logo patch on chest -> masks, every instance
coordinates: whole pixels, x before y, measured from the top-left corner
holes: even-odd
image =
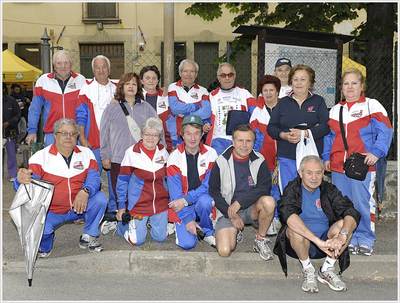
[[[73,168],[79,170],[84,170],[84,164],[83,166],[82,161],[78,161],[73,164]]]

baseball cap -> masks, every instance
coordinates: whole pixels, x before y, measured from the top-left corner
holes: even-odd
[[[278,59],[275,65],[275,68],[279,67],[283,65],[290,65],[288,66],[292,67],[291,61],[289,59],[285,58],[282,58]]]
[[[195,115],[190,115],[188,116],[187,116],[183,119],[182,126],[193,123],[196,124],[203,126],[203,122],[201,118],[199,116]]]

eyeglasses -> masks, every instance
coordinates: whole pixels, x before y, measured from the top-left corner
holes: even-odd
[[[230,73],[226,74],[227,73],[223,73],[219,75],[221,78],[227,78],[225,77],[232,78],[233,78],[235,74],[234,73]]]
[[[69,135],[69,136],[74,137],[78,135],[76,132],[72,132],[62,131],[63,132],[58,132],[55,134],[61,134],[61,136],[66,137]]]
[[[148,137],[152,137],[155,138],[159,136],[159,135],[154,133],[152,134],[148,133],[144,133],[144,136]]]

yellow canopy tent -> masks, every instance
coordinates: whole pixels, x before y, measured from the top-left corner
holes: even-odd
[[[2,81],[8,83],[12,83],[27,84],[29,88],[34,88],[35,83],[42,73],[41,70],[31,65],[25,61],[21,59],[9,50],[4,50],[2,53]]]
[[[364,77],[365,80],[366,78],[366,67],[358,63],[351,59],[346,56],[343,56],[342,61],[342,72],[350,68],[356,68],[361,71],[361,72]]]

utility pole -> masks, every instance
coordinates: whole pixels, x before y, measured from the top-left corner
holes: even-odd
[[[174,3],[164,3],[164,76],[164,86],[167,87],[174,82]]]

